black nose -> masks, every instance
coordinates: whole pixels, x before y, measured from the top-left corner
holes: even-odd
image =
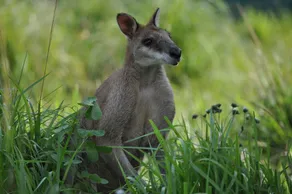
[[[181,57],[181,49],[177,47],[173,47],[171,48],[169,53],[171,57],[178,59]]]

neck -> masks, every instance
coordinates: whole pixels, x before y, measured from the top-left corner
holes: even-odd
[[[143,67],[141,72],[140,70],[140,87],[148,86],[155,82],[159,80],[165,75],[165,71],[163,66],[161,65],[153,65],[155,66]]]
[[[139,80],[141,86],[148,85],[151,83],[155,82],[160,77],[165,75],[165,71],[163,66],[161,65],[143,66],[143,64],[137,64],[135,61],[135,59],[131,48],[128,43],[126,54],[124,67],[127,68],[131,69],[131,73],[133,71],[137,80]]]

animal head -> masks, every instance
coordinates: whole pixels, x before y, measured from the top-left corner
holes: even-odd
[[[125,13],[121,13],[117,14],[117,22],[120,28],[123,33],[128,39],[128,51],[132,56],[136,64],[147,67],[149,66],[166,64],[177,65],[180,60],[181,56],[181,50],[174,42],[171,38],[170,33],[163,29],[159,28],[159,17],[160,9],[158,8],[154,13],[150,20],[146,25],[142,25],[137,22],[135,18],[130,15]]]

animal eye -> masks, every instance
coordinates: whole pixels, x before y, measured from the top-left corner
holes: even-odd
[[[150,46],[152,43],[152,39],[151,38],[147,38],[143,40],[142,43],[146,46]]]

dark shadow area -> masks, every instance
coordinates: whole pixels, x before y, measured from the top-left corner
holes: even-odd
[[[292,0],[225,0],[225,1],[230,7],[232,13],[236,18],[240,17],[240,16],[237,5],[239,4],[240,5],[245,8],[251,8],[255,9],[259,11],[270,12],[277,15],[284,11],[288,11],[291,12],[292,10]]]

